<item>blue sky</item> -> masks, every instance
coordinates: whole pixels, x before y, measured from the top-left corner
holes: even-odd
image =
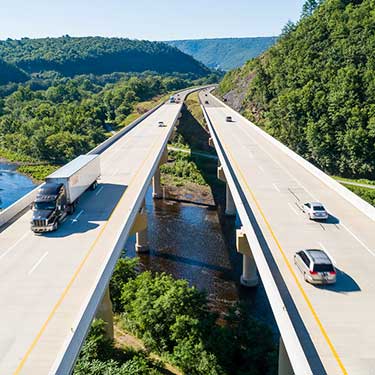
[[[59,36],[67,34],[74,36],[84,36],[93,35],[126,37],[139,39],[160,40],[210,38],[217,37],[237,37],[278,35],[281,29],[289,19],[294,21],[298,19],[304,0],[152,0],[9,0],[0,0],[0,39],[8,38]]]

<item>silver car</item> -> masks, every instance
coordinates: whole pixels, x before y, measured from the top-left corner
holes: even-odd
[[[304,204],[303,204],[302,208],[303,210],[308,216],[310,220],[327,220],[329,216],[325,208],[322,203],[318,202],[308,202]]]
[[[323,250],[315,249],[308,249],[297,252],[294,256],[294,262],[303,274],[305,281],[306,281],[312,284],[332,284],[336,282],[336,270],[331,260],[328,256]]]

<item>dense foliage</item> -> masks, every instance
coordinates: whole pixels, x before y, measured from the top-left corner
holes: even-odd
[[[125,75],[114,83],[107,84],[96,78],[91,79],[87,76],[79,76],[73,79],[57,79],[53,81],[52,85],[41,90],[33,90],[30,84],[19,86],[14,92],[0,100],[0,149],[6,150],[7,154],[14,153],[18,155],[20,160],[25,156],[34,160],[41,160],[59,164],[66,162],[78,155],[85,153],[104,140],[109,135],[109,131],[119,126],[132,111],[137,103],[171,91],[188,86],[192,82],[176,77],[145,74],[137,76],[129,76]]]
[[[92,326],[74,370],[73,375],[163,375],[162,366],[154,361],[150,360],[146,354],[142,352],[129,349],[120,349],[114,347],[114,343],[105,336],[105,323],[100,320],[94,320]]]
[[[240,66],[250,59],[258,56],[275,43],[277,37],[257,37],[253,38],[225,38],[211,39],[181,40],[171,41],[165,42],[168,44],[178,48],[183,52],[192,56],[199,61],[209,67],[226,71]]]
[[[288,24],[277,44],[262,56],[249,62],[243,67],[229,73],[224,79],[220,88],[221,94],[243,94],[242,109],[245,115],[256,122],[284,143],[328,172],[343,176],[375,179],[375,57],[374,53],[375,5],[374,0],[327,0],[323,2],[315,0],[309,0],[305,5],[301,19],[296,25]]]
[[[136,277],[132,274],[131,267],[125,265],[129,260],[122,260],[122,264],[115,270],[116,287],[111,293],[111,297],[117,300],[117,312],[122,312],[120,322],[125,329],[141,338],[147,349],[157,353],[183,370],[185,374],[193,375],[238,374],[265,375],[275,373],[276,352],[271,333],[268,328],[248,315],[245,308],[239,306],[228,314],[225,325],[217,325],[217,315],[210,312],[205,294],[190,286],[183,280],[176,280],[165,274],[157,274],[153,275],[149,272],[144,272]]]
[[[141,72],[149,70],[161,73],[170,73],[174,72],[191,73],[198,77],[209,74],[209,69],[202,64],[177,49],[160,42],[143,41],[118,38],[88,37],[73,37],[65,36],[58,38],[49,38],[35,39],[23,38],[19,40],[12,40],[0,41],[0,57],[9,63],[13,64],[29,73],[49,71],[56,71],[66,76],[91,73],[97,75],[115,72]]]
[[[0,59],[0,85],[2,85],[6,84],[10,82],[23,82],[27,80],[28,76],[22,71],[15,66],[11,64],[6,63],[5,61]]]

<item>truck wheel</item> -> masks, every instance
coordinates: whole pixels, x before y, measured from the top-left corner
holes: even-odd
[[[93,184],[91,186],[91,190],[95,190],[97,187],[97,181],[93,182]]]
[[[67,214],[68,213],[70,215],[74,213],[75,209],[75,202],[71,204],[68,206]]]

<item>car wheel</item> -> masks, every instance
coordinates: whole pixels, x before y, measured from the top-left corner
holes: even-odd
[[[304,279],[307,283],[308,282],[306,274],[306,272],[304,272],[303,276],[304,274]]]
[[[308,216],[309,220],[313,220],[311,218],[311,215],[309,213]]]

